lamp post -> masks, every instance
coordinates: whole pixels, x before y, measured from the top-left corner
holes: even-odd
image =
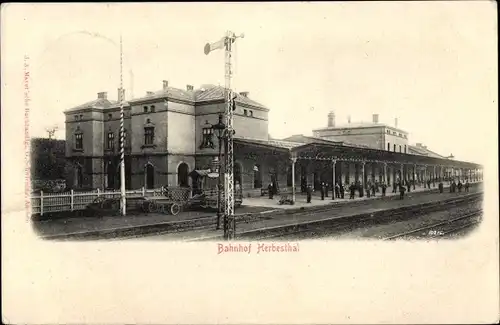
[[[218,188],[217,211],[217,222],[216,229],[219,230],[220,228],[220,222],[222,211],[222,201],[221,197],[222,179],[221,174],[222,176],[222,141],[224,137],[226,126],[223,122],[223,114],[219,114],[219,118],[218,123],[212,126],[215,132],[218,139],[218,155],[219,163]]]

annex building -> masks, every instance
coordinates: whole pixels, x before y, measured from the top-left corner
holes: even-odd
[[[266,188],[269,183],[274,183],[281,189],[295,187],[299,190],[310,184],[317,188],[322,181],[327,183],[340,182],[345,184],[353,182],[384,181],[390,185],[392,181],[400,178],[420,180],[458,177],[471,179],[480,177],[482,167],[477,164],[452,160],[434,153],[422,145],[412,146],[408,144],[408,132],[393,126],[378,123],[378,115],[373,115],[373,123],[351,123],[336,127],[334,113],[328,114],[327,127],[313,131],[313,136],[296,135],[282,140],[270,139],[268,131],[268,118],[269,108],[250,98],[248,91],[237,94],[233,125],[236,131],[234,143],[234,179],[241,184],[244,196],[261,195],[261,188]],[[197,89],[189,85],[184,89],[170,87],[167,81],[163,81],[161,90],[147,93],[144,97],[125,101],[125,132],[126,188],[173,186],[187,187],[193,185],[194,170],[208,170],[218,155],[218,141],[211,127],[218,122],[218,116],[225,111],[224,87],[212,85],[205,85]],[[117,102],[109,99],[106,92],[99,92],[96,99],[65,111],[66,123],[67,185],[73,188],[119,188],[119,168],[120,108]]]

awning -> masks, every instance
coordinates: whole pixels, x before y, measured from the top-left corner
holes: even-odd
[[[194,170],[188,175],[192,177],[201,176],[207,176],[210,172],[210,170],[208,169],[206,170]]]

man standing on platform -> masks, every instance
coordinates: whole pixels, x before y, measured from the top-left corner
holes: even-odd
[[[321,195],[321,200],[324,200],[325,196],[325,184],[323,183],[321,183],[321,189],[320,187]]]
[[[268,191],[269,199],[273,199],[274,192],[273,191],[274,189],[272,184],[270,182],[268,186]]]
[[[325,183],[325,197],[328,197],[329,185],[328,183]]]
[[[381,185],[382,189],[382,197],[385,197],[386,195],[386,189],[387,187],[385,183],[386,182],[382,182],[382,187]]]
[[[401,200],[404,199],[405,187],[401,182],[399,188],[400,194],[400,198]]]
[[[342,183],[341,182],[339,190],[340,192],[340,196],[343,200],[344,199],[345,189]]]
[[[335,197],[338,198],[340,198],[340,187],[338,183],[335,184],[335,190],[334,188],[335,193]]]
[[[312,193],[312,189],[311,185],[307,185],[306,191],[307,193],[307,203],[311,203]]]

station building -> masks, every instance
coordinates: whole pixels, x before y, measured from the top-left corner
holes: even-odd
[[[475,163],[456,161],[434,153],[421,144],[414,146],[408,145],[408,133],[397,127],[378,123],[378,115],[373,115],[373,123],[352,123],[336,126],[334,112],[328,114],[327,127],[313,131],[313,136],[296,135],[283,139],[272,139],[268,132],[268,120],[269,108],[250,98],[248,91],[237,94],[233,125],[236,132],[234,143],[234,179],[241,184],[244,196],[260,196],[262,189],[274,182],[280,189],[290,190],[293,185],[300,192],[308,183],[318,188],[322,181],[331,184],[338,182],[345,184],[357,181],[363,184],[369,181],[383,181],[390,185],[396,179],[413,179],[418,182],[431,179],[458,177],[472,180],[481,178],[481,166]],[[148,92],[143,97],[126,101],[124,107],[126,188],[157,188],[163,186],[193,186],[194,170],[209,170],[218,155],[218,141],[211,126],[218,122],[218,116],[225,111],[224,87],[212,85],[204,85],[197,89],[190,85],[183,89],[170,87],[167,81],[163,81],[161,90]],[[109,100],[106,92],[100,92],[96,99],[65,111],[66,121],[66,132],[67,184],[74,188],[119,188],[119,170],[120,108],[117,101]]]

